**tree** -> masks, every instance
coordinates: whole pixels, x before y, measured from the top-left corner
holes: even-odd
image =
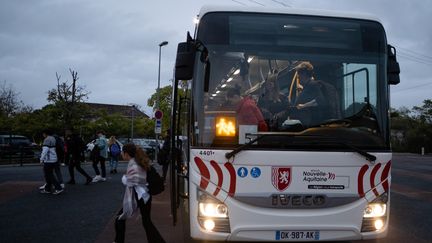
[[[423,123],[424,123],[432,125],[432,101],[431,99],[427,99],[423,101],[423,106],[420,107],[416,106],[413,107],[413,111],[418,119]]]
[[[170,126],[171,116],[172,98],[171,100],[172,94],[172,87],[173,86],[169,85],[159,89],[159,111],[160,109],[163,113],[162,124],[162,128],[165,132]],[[158,96],[156,91],[148,100],[147,103],[148,106],[153,107],[153,110],[156,111],[156,104],[157,98]]]
[[[33,109],[29,106],[25,106],[23,102],[19,98],[19,93],[15,91],[12,85],[8,84],[5,80],[0,86],[0,132],[12,132],[14,129],[14,125],[15,121],[14,117],[22,113],[31,113]]]
[[[19,97],[19,93],[15,91],[12,85],[7,85],[6,81],[4,81],[0,86],[0,116],[9,117],[10,117],[14,115],[20,111],[24,106],[23,102],[17,97]]]
[[[432,99],[427,99],[423,101],[423,105],[419,107],[420,106],[414,106],[413,109],[414,116],[418,124],[413,130],[415,134],[415,142],[418,151],[420,147],[425,148],[425,152],[428,153],[432,152]]]
[[[62,129],[68,129],[73,128],[78,126],[82,123],[82,119],[88,115],[89,111],[83,103],[88,97],[89,92],[85,90],[83,86],[77,85],[78,75],[76,71],[69,69],[70,73],[72,77],[72,84],[69,85],[67,81],[60,83],[61,76],[56,73],[57,87],[48,91],[48,96],[47,100],[54,105],[54,109],[52,111],[52,115],[58,118],[58,121],[61,125]]]
[[[411,111],[407,108],[403,107],[397,110],[392,109],[390,113],[391,119],[391,128],[394,134],[392,137],[392,146],[395,151],[407,152],[420,153],[422,147],[425,148],[425,152],[428,153],[432,152],[432,101],[428,99],[423,101],[423,106],[414,106]]]
[[[172,87],[173,86],[169,85],[160,89],[159,94],[160,101],[159,104],[159,108],[163,113],[162,126],[162,130],[163,130],[162,134],[164,134],[167,129],[170,128],[171,119],[172,97]],[[155,92],[148,100],[147,105],[153,108],[154,112],[156,110],[156,106],[157,92]],[[183,103],[180,98],[185,97],[185,93],[184,89],[180,88],[178,90],[178,96],[177,101],[183,105],[184,107],[185,105],[184,101]],[[187,86],[187,82],[180,82],[179,85],[181,87]],[[185,108],[182,107],[182,110],[185,111]]]

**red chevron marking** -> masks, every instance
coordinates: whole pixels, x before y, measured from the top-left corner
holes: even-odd
[[[222,187],[223,181],[223,174],[221,169],[218,163],[213,160],[211,160],[210,163],[216,172],[218,177],[218,180],[217,187],[213,194],[215,196],[217,196]]]
[[[363,182],[364,176],[367,171],[369,167],[367,164],[366,164],[361,167],[361,168],[358,175],[358,193],[360,197],[364,197],[365,193],[364,194]]]
[[[200,172],[201,176],[200,187],[205,190],[207,187],[209,183],[210,177],[210,173],[207,167],[203,161],[198,157],[195,157],[194,160]]]
[[[371,173],[370,178],[370,185],[372,189],[373,187],[373,191],[375,195],[375,196],[379,196],[379,194],[375,187],[375,178],[377,173],[381,166],[381,163],[379,163],[375,165]]]
[[[236,175],[235,170],[233,166],[230,162],[227,162],[223,165],[228,169],[230,176],[230,183],[228,195],[232,197],[234,196],[236,188]]]

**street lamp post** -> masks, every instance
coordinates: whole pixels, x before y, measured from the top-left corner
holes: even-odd
[[[164,46],[168,44],[168,42],[166,41],[164,41],[159,44],[159,58],[158,75],[158,84],[157,88],[156,107],[157,111],[159,108],[159,101],[160,103],[159,97],[160,81],[160,76],[161,60],[161,52],[162,46]]]
[[[131,114],[131,141],[129,142],[133,142],[134,134],[134,115],[135,105],[132,105]]]
[[[156,110],[159,110],[160,96],[159,92],[160,90],[160,77],[161,59],[161,48],[169,43],[166,41],[164,41],[159,44],[159,58],[158,75],[158,83],[156,95]],[[159,149],[159,143],[158,134],[155,133],[156,139],[155,159],[157,162],[157,156]]]

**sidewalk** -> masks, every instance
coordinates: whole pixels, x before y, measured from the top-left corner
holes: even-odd
[[[167,243],[183,243],[183,230],[182,225],[178,224],[174,228],[172,221],[170,203],[170,184],[168,179],[164,192],[156,196],[153,196],[151,214],[152,220],[155,225]],[[141,216],[138,212],[137,217],[126,220],[126,236],[125,241],[126,243],[147,242],[146,234],[141,222]],[[102,243],[113,242],[115,237],[114,222],[116,215],[115,213],[107,224],[101,234],[96,239],[95,243]],[[119,209],[120,211],[121,205],[120,204]]]

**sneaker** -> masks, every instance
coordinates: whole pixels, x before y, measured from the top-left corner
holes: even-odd
[[[103,183],[104,181],[105,183],[106,179],[105,177],[101,177],[100,179]]]
[[[100,181],[102,177],[100,175],[96,175],[93,179],[92,182],[96,182]]]
[[[45,190],[46,182],[45,184],[39,187],[39,190]]]
[[[61,189],[60,190],[56,190],[51,194],[56,195],[57,195],[63,192],[65,190]]]
[[[65,184],[63,183],[60,184],[60,185],[62,188],[63,190],[65,188]]]
[[[47,190],[43,189],[39,191],[41,192],[40,193],[44,194],[48,194],[52,192],[48,191],[45,191]]]

